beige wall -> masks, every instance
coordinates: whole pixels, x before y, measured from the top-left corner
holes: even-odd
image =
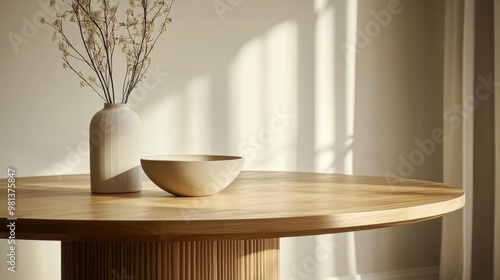
[[[232,9],[218,15],[212,1],[177,1],[173,12],[174,22],[157,47],[148,81],[130,100],[143,122],[143,154],[194,153],[218,153],[241,154],[248,158],[244,169],[294,170],[383,175],[387,172],[423,179],[441,180],[442,151],[439,146],[410,174],[398,174],[401,158],[407,159],[418,147],[414,141],[428,138],[435,128],[441,127],[442,55],[443,7],[441,1],[358,1],[248,1],[233,1]],[[51,30],[32,25],[33,17],[45,12],[36,1],[8,1],[0,9],[1,53],[0,82],[2,86],[0,108],[0,166],[16,168],[18,176],[89,172],[85,136],[91,116],[103,106],[101,100],[87,89],[80,89],[73,74],[62,69],[57,46],[50,41]],[[438,220],[399,228],[321,237],[289,238],[283,240],[282,275],[284,279],[300,279],[305,275],[313,279],[330,276],[437,267],[439,263],[440,221]],[[12,279],[57,279],[59,272],[59,245],[50,243],[19,242],[19,272]],[[350,53],[357,22],[358,33],[357,56]],[[270,122],[280,116],[283,129],[273,131]],[[315,259],[315,252],[322,248],[329,252],[326,259]],[[15,48],[10,41],[14,33],[24,38]],[[4,269],[0,269],[0,278],[13,277]],[[1,242],[1,252],[5,252],[5,242]]]
[[[356,120],[354,154],[354,172],[380,175],[390,173],[401,176],[438,181],[442,180],[442,146],[431,139],[435,131],[443,128],[442,118],[443,32],[444,1],[401,1],[400,13],[393,15],[391,21],[369,45],[358,54],[356,98]],[[439,265],[440,239],[440,221],[436,220],[411,226],[387,229],[374,232],[364,232],[357,234],[358,245],[365,248],[365,258],[361,258],[360,266],[372,269],[396,270],[402,267],[426,267]],[[360,18],[360,26],[366,26],[370,23],[363,24],[363,19],[369,22],[371,10],[378,11],[390,7],[392,1],[377,0],[360,6],[359,14],[365,14],[364,19]],[[379,263],[373,261],[380,257],[387,261]],[[429,150],[423,153],[422,146]]]

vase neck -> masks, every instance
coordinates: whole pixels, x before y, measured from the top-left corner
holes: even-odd
[[[129,105],[126,103],[104,103],[104,109],[108,109],[121,108],[128,108]]]

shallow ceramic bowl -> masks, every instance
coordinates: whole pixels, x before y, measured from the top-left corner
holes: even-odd
[[[236,156],[208,155],[162,155],[160,156],[149,156],[141,159],[141,165],[146,174],[157,186],[170,193],[179,196],[208,196],[218,193],[226,187],[237,177],[240,172],[244,162],[244,158]]]

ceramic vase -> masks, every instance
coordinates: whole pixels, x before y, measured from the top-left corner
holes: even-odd
[[[94,193],[128,193],[141,191],[142,187],[142,170],[140,166],[140,132],[141,124],[138,115],[130,108],[128,104],[116,103],[105,103],[103,109],[97,112],[93,117],[90,123],[89,135],[91,191]]]

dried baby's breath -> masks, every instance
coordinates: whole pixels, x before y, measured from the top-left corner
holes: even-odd
[[[53,41],[58,41],[58,47],[63,55],[63,67],[72,70],[82,80],[80,86],[88,86],[95,92],[107,103],[115,103],[115,87],[113,67],[115,47],[118,46],[126,58],[127,64],[122,86],[121,102],[126,103],[132,91],[139,82],[143,80],[151,62],[150,56],[155,44],[162,33],[166,31],[171,21],[169,17],[173,1],[168,4],[163,0],[128,0],[128,7],[119,7],[119,0],[49,0],[50,7],[55,11],[56,18],[52,23],[42,17],[41,22],[54,28]],[[73,43],[69,38],[65,28],[67,24],[76,24],[81,42],[81,47]],[[76,62],[90,68],[95,75],[85,76],[82,71],[75,70]],[[120,10],[124,14],[119,14]]]

